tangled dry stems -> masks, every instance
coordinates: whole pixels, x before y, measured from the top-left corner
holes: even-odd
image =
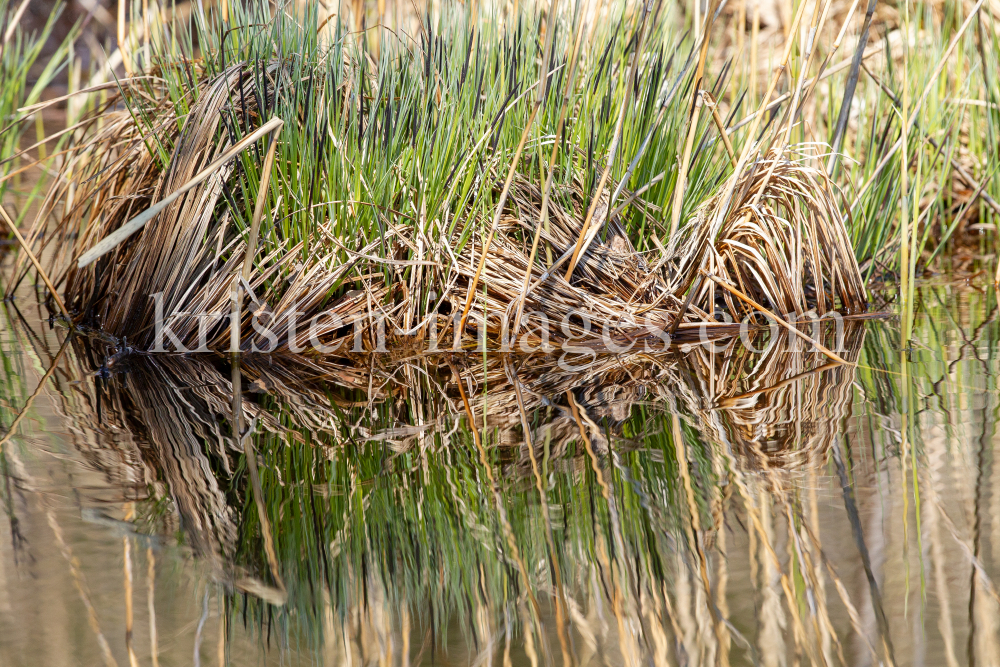
[[[244,118],[248,134],[274,104],[274,88],[261,100],[252,87],[251,64],[235,64],[191,93],[192,109],[182,124],[164,86],[133,86],[83,123],[63,170],[44,203],[49,212],[65,202],[57,234],[47,235],[43,243],[56,242],[55,262],[68,305],[80,321],[148,351],[154,342],[154,295],[161,294],[169,325],[186,347],[196,348],[201,334],[213,350],[228,351],[231,290],[247,248],[248,232],[232,215],[237,179],[249,177],[238,161],[231,162],[158,214],[145,228],[93,265],[77,269],[74,260],[128,220],[177,189],[236,142],[232,123]],[[722,309],[739,321],[752,310],[705,280],[686,311],[682,301],[700,271],[710,272],[780,313],[859,311],[865,307],[864,286],[850,246],[837,190],[810,162],[818,156],[816,146],[797,146],[781,155],[762,156],[738,175],[732,202],[717,194],[704,203],[658,257],[637,253],[621,224],[622,206],[608,219],[606,191],[596,213],[593,237],[571,282],[535,263],[524,310],[546,316],[523,327],[540,338],[539,326],[547,326],[553,344],[571,336],[596,346],[603,331],[625,341],[649,336],[656,329],[686,330],[717,319],[712,315]],[[404,337],[423,338],[431,327],[448,335],[449,314],[463,307],[482,249],[484,221],[473,215],[449,235],[442,220],[422,220],[413,225],[391,211],[379,212],[385,234],[366,243],[353,235],[336,234],[319,206],[313,212],[315,232],[310,239],[284,238],[279,220],[265,220],[250,282],[253,306],[243,313],[241,350],[268,349],[278,354],[307,341],[287,336],[292,326],[326,311],[338,315],[316,331],[324,345],[346,341],[358,319],[363,325],[367,350],[375,346],[374,323],[381,316]],[[487,259],[462,345],[473,347],[476,328],[486,321],[490,345],[496,346],[519,298],[528,260],[527,244],[541,216],[542,193],[537,184],[518,174]],[[549,224],[540,234],[556,258],[575,247],[586,211],[585,174],[577,173],[549,203]],[[255,331],[252,319],[263,314],[279,341],[277,348]],[[631,207],[640,215],[657,216],[657,208],[634,196]],[[265,68],[271,81],[289,76],[273,61]],[[399,197],[412,197],[411,207],[419,211],[419,194],[401,189]],[[138,106],[154,131],[146,132],[136,120]],[[455,252],[456,237],[469,231],[472,239]],[[588,329],[571,314],[585,312],[593,324]],[[481,174],[499,184],[497,169]],[[168,156],[162,147],[176,146]]]

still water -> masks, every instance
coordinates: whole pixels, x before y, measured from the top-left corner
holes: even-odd
[[[873,319],[846,326],[842,355],[856,366],[834,366],[779,339],[759,355],[732,341],[674,356],[602,360],[590,373],[569,376],[544,359],[416,357],[401,363],[334,369],[248,358],[238,378],[252,435],[241,443],[231,435],[233,375],[226,359],[128,357],[101,371],[109,351],[97,338],[66,337],[29,298],[5,304],[0,321],[3,443],[0,447],[0,665],[639,665],[1000,665],[1000,466],[995,465],[998,359],[997,295],[992,288],[929,282],[922,286],[913,342],[902,350],[895,318]]]

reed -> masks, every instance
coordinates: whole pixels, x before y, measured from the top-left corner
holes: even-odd
[[[19,152],[22,133],[30,121],[40,120],[39,116],[22,114],[19,109],[36,103],[65,67],[68,41],[59,46],[48,58],[40,63],[44,47],[61,15],[62,6],[57,4],[40,30],[27,33],[19,27],[28,9],[28,0],[14,2],[3,0],[0,4],[0,80],[4,81],[0,89],[0,155],[4,164],[0,167],[0,204],[6,203],[11,184],[11,157]],[[23,223],[25,210],[16,215],[18,224]],[[69,40],[79,35],[77,30],[70,30]],[[33,190],[32,196],[37,194],[40,187]]]

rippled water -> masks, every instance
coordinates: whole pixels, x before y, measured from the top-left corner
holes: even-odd
[[[1000,467],[993,465],[997,405],[997,297],[992,288],[923,284],[913,344],[901,351],[895,319],[869,320],[846,328],[845,355],[857,367],[832,367],[779,341],[762,355],[721,343],[718,355],[697,347],[676,358],[608,359],[588,375],[566,376],[538,359],[427,357],[392,367],[352,368],[318,378],[307,366],[245,359],[240,378],[245,421],[254,429],[243,445],[232,435],[232,369],[223,358],[128,358],[95,375],[110,353],[101,341],[79,337],[64,345],[65,329],[50,326],[29,298],[8,303],[2,313],[2,424],[19,423],[2,445],[0,497],[0,665],[376,664],[935,665],[1000,665]],[[246,452],[252,451],[260,489],[255,495]]]

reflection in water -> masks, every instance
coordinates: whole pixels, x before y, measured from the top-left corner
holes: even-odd
[[[0,544],[0,663],[7,664],[243,664],[247,662],[407,665],[423,663],[733,665],[1000,664],[1000,598],[993,583],[1000,560],[1000,491],[992,459],[996,410],[995,295],[927,285],[917,343],[900,352],[893,320],[848,323],[841,355],[858,365],[837,366],[790,346],[786,336],[753,340],[758,353],[731,339],[669,357],[604,358],[587,374],[568,374],[549,359],[438,355],[364,369],[341,362],[246,358],[235,376],[227,360],[207,357],[130,357],[107,366],[104,342],[78,338],[61,347],[64,334],[10,312],[3,338],[7,425],[18,419],[1,452],[6,533]],[[251,433],[240,443],[232,428],[234,376],[240,384],[242,420]]]

